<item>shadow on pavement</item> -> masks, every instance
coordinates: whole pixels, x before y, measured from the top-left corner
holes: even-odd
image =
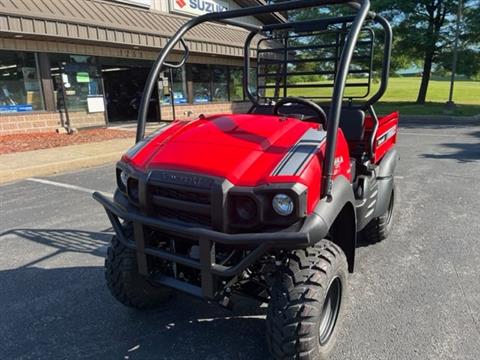
[[[99,232],[95,232],[79,230],[63,229],[13,229],[0,234],[0,238],[11,235],[47,246],[57,250],[50,254],[35,260],[22,266],[25,267],[31,266],[45,260],[66,252],[86,253],[102,257],[104,257],[105,253],[104,249],[109,242],[112,235],[112,228]]]
[[[445,154],[425,154],[421,155],[425,158],[434,159],[452,159],[456,160],[461,163],[467,163],[474,162],[480,160],[480,143],[476,142],[476,143],[467,142],[469,143],[448,143],[440,144],[440,146],[444,148],[450,149],[453,151]],[[467,134],[480,140],[480,131],[473,132]]]
[[[183,295],[178,295],[162,309],[142,313],[122,306],[113,299],[104,284],[102,267],[79,267],[48,269],[33,267],[22,268],[0,271],[2,320],[0,324],[0,337],[2,341],[2,358],[67,359],[89,358],[104,359],[264,359],[268,357],[264,336],[264,321],[265,309],[259,307],[256,302],[240,298],[235,311],[229,311]]]
[[[107,232],[94,232],[74,230],[16,229],[1,233],[0,237],[11,235],[56,248],[55,252],[18,268],[0,271],[0,306],[2,310],[0,333],[2,358],[53,359],[269,359],[265,341],[265,308],[261,308],[257,302],[242,298],[235,299],[235,309],[230,311],[185,295],[179,294],[160,310],[141,312],[124,307],[111,296],[105,284],[103,266],[68,266],[63,263],[61,268],[55,267],[55,259],[39,264],[43,260],[69,252],[92,254],[103,257],[111,234]]]

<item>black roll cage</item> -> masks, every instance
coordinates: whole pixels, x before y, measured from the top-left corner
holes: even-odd
[[[375,123],[371,139],[372,143],[378,128],[378,119],[372,106],[381,98],[387,89],[389,74],[392,40],[392,28],[386,19],[370,10],[370,0],[293,0],[270,5],[257,6],[222,12],[212,13],[193,18],[184,24],[170,39],[161,51],[150,72],[146,82],[138,114],[136,139],[137,143],[144,138],[149,101],[160,73],[164,67],[180,67],[186,62],[188,55],[188,49],[182,37],[194,27],[206,22],[217,22],[243,28],[250,31],[245,43],[244,52],[244,68],[243,85],[245,93],[254,106],[259,104],[250,91],[248,71],[250,67],[250,46],[254,37],[261,33],[275,30],[298,29],[307,26],[326,27],[331,24],[346,23],[351,23],[341,54],[337,72],[335,77],[327,124],[326,152],[323,166],[322,197],[331,197],[334,162],[337,136],[346,82],[356,43],[363,26],[368,17],[382,26],[385,32],[383,62],[380,86],[377,92],[359,107],[370,112]],[[310,7],[345,4],[358,11],[356,15],[323,19],[258,26],[239,22],[230,19],[267,13],[282,12]],[[177,64],[166,63],[166,58],[180,41],[185,50],[185,57]]]

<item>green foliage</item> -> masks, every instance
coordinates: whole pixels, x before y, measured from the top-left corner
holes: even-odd
[[[399,69],[409,67],[413,64],[423,68],[424,77],[421,85],[418,90],[417,102],[421,103],[425,101],[427,97],[430,74],[434,69],[441,75],[447,75],[451,70],[452,54],[455,40],[456,18],[459,0],[372,0],[372,9],[386,17],[391,23],[394,29],[394,44],[392,58],[392,73]],[[461,26],[460,49],[457,68],[457,72],[473,79],[480,77],[480,0],[464,0],[463,12],[464,20]],[[315,19],[327,16],[351,13],[346,7],[337,6],[333,7],[304,9],[289,13],[289,18],[296,20],[302,20]],[[376,30],[377,41],[374,53],[374,69],[379,69],[383,60],[382,43],[382,32]]]
[[[458,4],[457,0],[373,0],[372,7],[390,20],[395,30],[395,54],[407,55],[412,59],[423,59],[426,52],[433,52],[436,56],[439,51],[452,37],[450,30],[451,22],[454,18]]]
[[[472,49],[464,49],[459,51],[458,55],[457,70],[457,74],[463,75],[467,77],[473,79],[477,78],[480,74],[480,52],[476,51]],[[444,52],[439,56],[438,63],[443,71],[447,73],[451,73],[452,63],[452,59],[453,55],[452,52]]]
[[[466,44],[464,45],[468,46],[471,45],[477,48],[477,52],[479,52],[480,38],[480,0],[468,2],[466,7],[464,9],[464,15],[465,19],[464,26],[464,34],[462,38]]]

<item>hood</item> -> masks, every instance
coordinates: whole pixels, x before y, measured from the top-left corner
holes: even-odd
[[[191,122],[178,122],[171,125],[169,129],[161,133],[148,142],[142,149],[128,160],[137,168],[141,168],[145,171],[157,169],[168,169],[199,173],[225,178],[236,185],[255,186],[265,181],[286,154],[309,129],[319,127],[315,124],[308,123],[292,118],[285,118],[269,115],[241,114],[219,115],[201,118]]]

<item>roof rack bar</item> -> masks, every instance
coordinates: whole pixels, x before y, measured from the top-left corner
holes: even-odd
[[[336,70],[333,70],[329,71],[325,71],[303,72],[287,72],[289,73],[281,72],[276,72],[258,73],[257,76],[260,77],[271,77],[280,75],[284,75],[288,77],[291,76],[295,76],[316,75],[332,75],[336,74]],[[371,69],[356,69],[352,70],[349,70],[349,74],[366,74],[370,73]],[[315,86],[314,84],[311,86]]]
[[[288,88],[330,88],[334,87],[334,83],[332,82],[333,83],[323,84],[288,84]],[[368,87],[369,83],[347,83],[346,82],[345,87]],[[273,89],[277,87],[277,85],[259,85],[258,88],[261,89]]]
[[[339,58],[335,57],[327,57],[323,58],[316,58],[294,59],[287,59],[287,61],[282,60],[268,59],[262,59],[262,64],[260,64],[264,66],[267,65],[275,65],[287,63],[288,64],[302,63],[306,63],[322,61],[332,61],[339,60]],[[370,60],[370,56],[364,55],[366,56],[363,55],[359,56],[355,56],[351,59],[353,60]]]
[[[184,35],[192,28],[202,23],[212,21],[220,21],[254,15],[292,10],[317,6],[328,5],[349,4],[349,0],[298,0],[294,1],[289,1],[276,4],[250,7],[221,12],[216,12],[203,15],[192,19],[185,23],[170,39],[160,53],[152,67],[145,85],[142,99],[140,104],[137,122],[136,142],[141,141],[145,134],[146,120],[148,112],[148,107],[156,82],[165,62],[167,56]],[[256,32],[261,30],[254,30]]]
[[[333,44],[310,45],[300,46],[293,46],[288,48],[289,51],[305,50],[322,49],[337,48],[337,44],[335,43],[331,43]],[[281,48],[273,48],[271,49],[258,49],[257,52],[262,53],[282,52],[285,49]],[[368,40],[357,41],[357,45],[364,45],[369,44],[372,42]]]
[[[339,124],[345,87],[346,82],[356,43],[358,39],[363,25],[369,13],[370,5],[370,0],[363,0],[357,9],[358,13],[355,19],[351,25],[348,34],[347,39],[342,51],[335,80],[330,108],[328,115],[325,159],[322,170],[322,196],[330,200],[332,192],[334,162],[335,158],[335,153],[337,141],[337,131]]]
[[[330,25],[346,23],[354,22],[355,16],[345,16],[343,17],[336,17],[320,19],[300,21],[288,23],[282,23],[266,25],[263,28],[264,31],[283,30],[292,30],[300,32],[305,31],[302,29],[315,29],[324,30]]]
[[[213,22],[214,22],[222,24],[229,25],[242,28],[246,30],[259,32],[263,30],[263,26],[251,24],[246,23],[238,21],[227,19],[218,19],[220,20],[212,21]]]

